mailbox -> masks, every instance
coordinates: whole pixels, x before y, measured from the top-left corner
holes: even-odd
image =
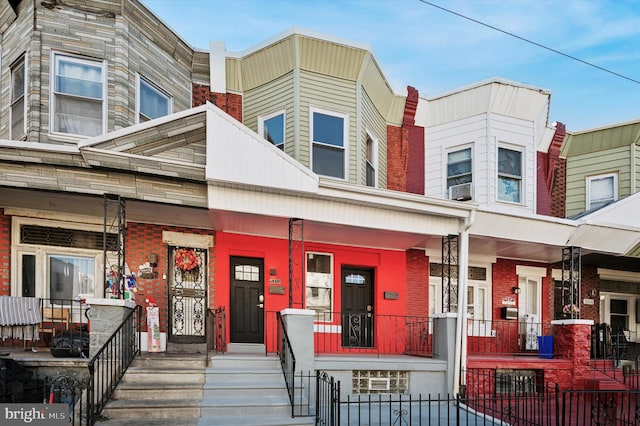
[[[513,307],[505,307],[501,308],[502,319],[517,319],[518,317],[518,312],[517,308]]]

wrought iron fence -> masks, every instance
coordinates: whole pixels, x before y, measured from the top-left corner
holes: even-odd
[[[3,319],[0,323],[0,346],[14,348],[18,347],[29,348],[35,351],[39,348],[50,346],[54,337],[66,333],[73,333],[81,339],[83,335],[88,335],[89,322],[87,316],[88,307],[82,299],[61,299],[9,296],[4,296],[0,308],[4,312]]]
[[[640,391],[619,392],[592,390],[559,390],[558,384],[542,384],[534,389],[524,386],[520,378],[513,378],[513,384],[504,379],[503,383],[508,392],[477,394],[415,396],[399,394],[340,395],[340,382],[321,372],[318,377],[316,424],[329,426],[340,425],[416,425],[496,425],[561,426],[614,425],[627,426],[640,424]]]
[[[516,320],[467,320],[467,349],[469,354],[518,354],[530,352],[540,353],[541,342],[547,343],[549,336],[553,342],[554,331],[553,326],[549,323],[514,321]],[[548,353],[550,358],[554,353]]]

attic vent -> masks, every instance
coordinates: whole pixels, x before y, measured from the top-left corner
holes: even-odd
[[[20,242],[24,244],[29,244],[51,246],[79,248],[95,250],[103,250],[103,233],[72,229],[50,227],[31,225],[22,225],[20,229]],[[117,245],[117,234],[107,234],[107,250],[114,251]]]
[[[369,378],[369,382],[368,389],[371,391],[389,391],[390,389],[390,379],[388,378]]]
[[[462,201],[472,200],[472,182],[462,184],[456,185],[449,187],[449,199],[453,200]]]

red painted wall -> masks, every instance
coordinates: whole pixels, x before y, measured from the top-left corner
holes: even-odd
[[[215,256],[217,265],[214,279],[216,287],[216,306],[229,307],[230,293],[230,273],[229,264],[231,256],[264,258],[265,278],[264,286],[265,290],[265,312],[267,317],[273,312],[289,307],[288,261],[289,257],[288,240],[243,235],[219,232],[216,236]],[[341,266],[354,266],[369,267],[374,270],[374,312],[378,315],[405,315],[407,303],[406,257],[404,252],[350,247],[306,242],[304,247],[306,252],[312,251],[332,254],[334,271],[333,304],[333,311],[341,311],[340,276]],[[269,294],[269,279],[278,279],[285,288],[285,294]],[[293,293],[294,307],[299,308],[303,288],[294,288]],[[384,291],[398,292],[397,300],[385,300]],[[276,331],[274,327],[267,326],[266,342],[271,342],[274,338],[268,334]],[[270,269],[276,269],[274,277],[269,275]],[[334,323],[339,325],[339,317],[334,315]],[[226,316],[229,322],[230,315]]]

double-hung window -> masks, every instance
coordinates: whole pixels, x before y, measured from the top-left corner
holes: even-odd
[[[262,117],[258,117],[258,130],[260,135],[278,148],[284,151],[285,145],[285,111],[278,111],[278,112]]]
[[[331,254],[308,252],[306,258],[306,308],[316,311],[315,317],[317,321],[331,321],[332,292],[333,286],[333,259]]]
[[[516,203],[522,203],[522,192],[523,188],[522,183],[523,179],[522,170],[522,152],[515,150],[500,147],[498,150],[498,200]]]
[[[11,130],[11,139],[16,140],[20,140],[24,138],[26,133],[25,118],[25,86],[26,82],[25,75],[25,61],[24,56],[11,67],[11,106],[10,110]]]
[[[472,182],[472,154],[471,147],[454,151],[447,153],[447,189],[453,186]]]
[[[589,210],[601,207],[613,201],[617,200],[617,174],[608,174],[606,175],[600,175],[587,178],[587,210]]]
[[[377,187],[377,142],[367,133],[366,146],[366,185],[372,187]]]
[[[149,120],[165,116],[171,113],[171,109],[172,101],[171,97],[144,78],[139,76],[138,81],[138,103],[137,107],[138,111],[138,123],[145,122]]]
[[[103,62],[81,58],[55,54],[53,68],[52,124],[54,132],[86,136],[94,136],[102,134],[105,129],[105,113],[106,109],[105,94],[105,67]]]
[[[312,169],[316,174],[344,179],[346,175],[345,169],[347,156],[346,149],[348,122],[348,118],[346,115],[313,109],[311,109],[312,147]]]

